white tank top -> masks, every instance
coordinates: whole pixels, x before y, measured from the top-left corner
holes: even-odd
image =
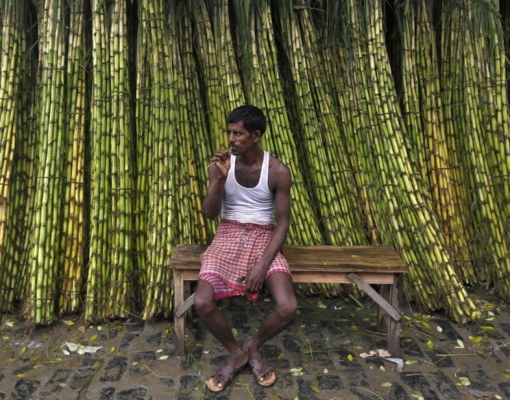
[[[230,159],[231,166],[228,172],[227,178],[224,189],[224,193],[222,205],[221,218],[230,220],[234,220],[243,223],[252,223],[262,225],[273,224],[274,208],[274,195],[270,190],[268,184],[269,153],[265,150],[259,181],[255,187],[251,188],[244,187],[238,183],[235,176],[236,156],[232,155]]]

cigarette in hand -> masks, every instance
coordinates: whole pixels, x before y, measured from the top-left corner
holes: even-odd
[[[207,168],[208,168],[213,165],[217,163],[217,162],[221,160],[219,159],[215,161],[214,161],[209,164]],[[228,154],[226,155],[230,156],[231,152],[231,148],[228,149]]]

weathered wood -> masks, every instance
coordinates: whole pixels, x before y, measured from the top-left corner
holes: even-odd
[[[379,328],[384,324],[388,334],[388,350],[394,356],[400,352],[400,314],[399,307],[401,299],[402,276],[409,270],[394,248],[386,246],[284,246],[282,251],[290,266],[294,283],[355,283],[371,297],[379,306],[379,310],[377,324]],[[175,269],[174,278],[174,304],[176,308],[174,313],[176,345],[179,354],[184,354],[184,328],[185,320],[184,315],[194,303],[194,294],[184,300],[185,290],[185,283],[197,280],[199,271],[201,266],[200,257],[207,247],[206,245],[190,244],[180,244],[174,249],[170,262],[170,266]],[[384,298],[372,288],[370,284],[377,284],[385,294]]]
[[[389,273],[393,272],[400,273],[407,273],[407,267],[399,255],[392,247],[384,246],[295,246],[285,245],[282,251],[293,271],[323,271],[333,269],[337,272],[353,272],[357,273],[366,272]],[[200,256],[205,250],[207,246],[198,244],[178,244],[174,250],[170,262],[170,267],[187,270],[200,270]]]
[[[183,302],[175,309],[174,314],[175,317],[181,317],[192,305],[193,307],[194,302],[194,298],[195,294],[193,293]]]
[[[354,273],[349,273],[348,277],[354,282],[369,296],[381,307],[395,320],[398,321],[402,318],[401,317],[398,311],[394,309],[392,305],[388,302],[358,275]]]

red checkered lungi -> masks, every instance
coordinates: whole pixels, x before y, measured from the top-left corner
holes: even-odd
[[[221,220],[218,226],[216,234],[211,244],[201,256],[201,268],[198,279],[210,283],[214,288],[214,300],[223,298],[246,294],[246,286],[242,281],[246,276],[248,270],[259,260],[272,237],[274,229],[273,225],[262,225],[241,223],[236,221]],[[289,265],[280,251],[276,256],[266,274],[265,280],[275,272],[284,272],[291,275]],[[250,293],[248,298],[253,301],[257,298],[258,293]]]

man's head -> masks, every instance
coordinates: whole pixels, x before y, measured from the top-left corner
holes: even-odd
[[[251,134],[257,130],[260,132],[260,136],[262,136],[266,129],[266,125],[267,123],[266,118],[262,110],[252,105],[244,105],[234,109],[229,115],[227,119],[227,124],[232,124],[242,122],[245,129]]]

